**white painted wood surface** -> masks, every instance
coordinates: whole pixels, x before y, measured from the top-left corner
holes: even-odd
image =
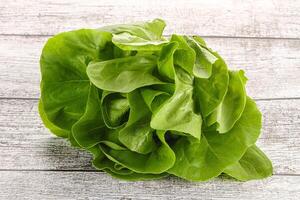
[[[275,98],[283,98],[300,97],[300,58],[299,54],[300,50],[300,40],[262,39],[228,38],[205,38],[209,46],[220,53],[224,58],[231,69],[244,69],[249,80],[247,85],[249,95],[254,98],[258,99]],[[40,74],[38,62],[42,47],[49,37],[31,36],[0,36],[0,68],[1,72],[0,77],[0,84],[3,88],[0,91],[0,97],[31,98],[39,98],[39,84]]]
[[[56,0],[2,0],[0,4],[0,34],[17,34],[52,35],[58,32],[86,27],[95,28],[108,24],[117,23],[126,23],[135,21],[148,20],[159,17],[165,19],[168,25],[166,30],[166,34],[175,33],[194,34],[212,36],[264,37],[287,38],[299,38],[300,26],[300,17],[299,13],[300,5],[298,0],[263,0],[225,0],[150,0],[70,0],[66,1]]]
[[[268,179],[256,181],[244,182],[239,182],[220,178],[211,182],[194,183],[181,180],[173,177],[155,181],[131,182],[116,180],[102,173],[96,172],[83,172],[45,171],[1,171],[0,175],[3,181],[0,181],[0,198],[7,199],[24,199],[25,196],[29,199],[103,199],[112,200],[116,199],[129,200],[135,199],[140,200],[180,200],[185,199],[189,200],[200,199],[251,199],[255,200],[259,199],[286,200],[293,200],[300,195],[300,176],[274,176]]]
[[[197,0],[167,1],[153,0],[149,1],[135,0],[119,1],[103,0],[70,0],[66,1],[52,0],[0,0],[0,199],[300,199],[300,0],[268,0],[264,1],[256,0],[201,1]],[[90,166],[90,154],[69,146],[67,142],[50,134],[40,121],[37,111],[37,99],[39,95],[39,56],[45,41],[52,35],[62,31],[86,27],[95,28],[107,24],[122,23],[163,17],[167,22],[166,34],[176,33],[197,34],[204,36],[210,47],[219,52],[226,60],[231,69],[245,69],[249,80],[247,89],[250,96],[255,98],[264,116],[263,131],[258,143],[274,163],[274,176],[267,179],[244,183],[220,178],[204,183],[190,183],[173,177],[158,181],[130,182],[116,180],[101,172],[96,171]]]
[[[0,169],[13,170],[94,170],[90,165],[91,156],[87,153],[70,147],[64,139],[55,137],[44,127],[37,113],[37,100],[18,100],[10,99],[8,100],[0,100],[0,118],[1,136],[0,134],[1,148],[0,155],[2,162],[0,162]],[[300,99],[295,100],[259,100],[257,103],[263,114],[263,131],[257,144],[263,149],[273,162],[275,174],[300,174],[300,133],[300,115]]]

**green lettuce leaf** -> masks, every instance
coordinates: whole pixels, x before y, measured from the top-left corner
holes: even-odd
[[[120,94],[115,92],[103,91],[103,92],[101,100],[101,110],[103,119],[105,124],[108,128],[113,128],[111,129],[117,128],[123,125],[128,119],[128,115],[129,109],[130,109],[128,100],[125,95]]]
[[[201,128],[202,120],[201,116],[194,113],[194,102],[192,97],[193,93],[193,81],[192,77],[183,70],[181,68],[177,68],[176,71],[175,81],[176,85],[175,91],[172,97],[166,101],[164,103],[153,115],[150,126],[154,129],[161,130],[170,130],[177,131],[189,134],[195,138],[200,139],[201,133]]]
[[[223,100],[226,93],[228,89],[229,77],[228,73],[227,66],[224,61],[218,54],[214,53],[218,58],[218,59],[212,66],[212,73],[210,77],[206,79],[207,78],[195,78],[194,85],[194,96],[197,110],[200,110],[204,119],[206,119],[220,104]]]
[[[100,100],[99,99],[99,92],[97,88],[91,84],[88,98],[85,112],[82,116],[72,127],[72,133],[74,138],[79,145],[86,148],[89,148],[99,143],[100,142],[104,132],[106,131],[106,127],[101,114],[101,109],[99,105]]]
[[[127,148],[131,150],[142,154],[146,154],[152,152],[156,147],[155,140],[154,142],[153,135],[155,130],[150,127],[151,113],[149,109],[145,104],[141,95],[139,91],[134,91],[128,94],[128,99],[130,106],[130,113],[128,121],[125,127],[119,131],[119,139]]]
[[[160,80],[153,75],[153,71],[156,66],[156,58],[153,56],[130,56],[132,57],[120,58],[106,61],[90,63],[87,69],[87,73],[89,78],[91,82],[99,88],[104,90],[123,93],[127,93],[144,86],[156,84],[164,84]]]
[[[241,159],[237,162],[227,167],[223,172],[238,180],[244,181],[256,179],[260,179],[265,178],[272,175],[273,168],[271,162],[267,157],[257,146],[253,145],[254,146],[249,147],[246,152]]]
[[[221,133],[225,133],[229,131],[240,117],[242,114],[245,107],[246,101],[246,89],[245,91],[246,78],[243,71],[239,71],[233,72],[234,71],[229,71],[229,82],[227,92],[223,100],[218,107],[209,117],[207,121],[208,125],[210,125],[216,122],[218,127],[217,130]]]
[[[160,50],[163,45],[168,42],[162,36],[163,31],[165,27],[165,21],[158,19],[156,19],[150,22],[144,22],[133,24],[128,24],[108,26],[101,28],[100,30],[111,32],[113,35],[112,41],[115,45],[124,50],[132,50],[149,51],[153,51]]]
[[[226,167],[236,162],[241,158],[248,148],[255,143],[259,135],[261,127],[261,115],[253,101],[248,97],[244,111],[240,119],[230,131],[225,134],[219,134],[215,129],[207,130],[200,141],[187,137],[183,137],[178,140],[172,148],[174,150],[176,157],[176,161],[173,167],[168,172],[185,179],[197,181],[204,181],[217,176],[221,174]]]
[[[155,147],[155,150],[147,154],[140,154],[136,152],[130,151],[132,150],[123,149],[116,144],[113,146],[106,143],[100,144],[100,148],[107,158],[135,172],[142,173],[146,173],[157,174],[162,173],[172,167],[175,161],[175,154],[166,142],[164,137],[165,133],[164,131],[157,131],[156,134],[158,138],[158,141]]]
[[[247,97],[245,86],[247,80],[242,70],[232,72],[219,54],[210,49],[201,37],[172,34],[170,37],[163,38],[165,22],[159,18],[152,21],[108,26],[97,29],[83,29],[61,33],[49,39],[43,48],[40,60],[41,78],[41,95],[38,107],[41,118],[44,124],[52,133],[69,141],[71,145],[90,152],[93,156],[92,164],[96,168],[116,178],[132,181],[157,179],[173,175],[192,181],[205,181],[218,176],[222,173],[242,181],[265,178],[272,174],[272,163],[267,157],[255,144],[261,130],[261,115],[254,101]]]
[[[211,76],[212,72],[212,65],[216,62],[218,58],[211,53],[210,51],[205,48],[200,44],[193,38],[185,37],[185,38],[190,46],[191,46],[196,53],[196,59],[193,68],[193,73],[195,77],[202,78],[208,78]]]

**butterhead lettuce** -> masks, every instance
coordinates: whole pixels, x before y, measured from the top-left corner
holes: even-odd
[[[167,38],[162,36],[165,25],[164,20],[156,19],[149,22],[108,26],[97,29],[83,29],[61,33],[49,39],[43,49],[40,60],[41,72],[41,95],[39,103],[39,113],[46,127],[57,136],[65,138],[74,146],[79,147],[92,153],[94,167],[120,179],[137,180],[158,179],[171,174],[192,181],[205,181],[218,176],[223,173],[242,181],[269,177],[272,173],[272,164],[266,156],[255,144],[259,136],[262,124],[261,114],[253,100],[247,96],[245,87],[247,79],[242,70],[236,71],[229,70],[221,56],[208,47],[203,39],[198,36],[173,35]]]

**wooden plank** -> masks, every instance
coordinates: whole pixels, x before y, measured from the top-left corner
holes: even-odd
[[[0,165],[0,169],[27,170],[91,170],[90,161],[91,158],[89,154],[69,146],[63,139],[57,138],[51,134],[44,127],[39,118],[37,111],[37,101],[33,100],[1,100],[0,103],[0,154],[1,160]],[[263,149],[273,162],[275,174],[300,174],[300,114],[300,100],[278,100],[274,101],[258,101],[258,104],[263,114],[264,118],[262,134],[259,140],[258,145]]]
[[[300,40],[285,40],[263,39],[218,38],[205,38],[209,46],[220,53],[225,59],[231,69],[245,69],[249,79],[248,84],[248,89],[249,95],[255,98],[281,98],[300,97],[300,53]],[[31,98],[37,98],[39,95],[39,81],[40,77],[39,60],[41,50],[48,37],[16,36],[0,36],[0,89],[0,97]]]
[[[160,180],[139,182],[127,182],[114,179],[102,173],[92,172],[68,172],[28,171],[24,172],[20,171],[0,171],[0,198],[3,199],[112,199],[124,199],[155,200],[162,199],[166,200],[193,199],[266,199],[280,200],[282,199],[291,200],[300,198],[300,176],[274,176],[267,179],[256,181],[242,182],[234,181],[223,178],[219,178],[212,181],[194,183],[181,180],[173,177]]]
[[[64,139],[56,137],[49,132],[43,125],[38,114],[37,107],[37,101],[27,100],[1,100],[0,103],[1,107],[0,114],[0,156],[1,160],[0,165],[0,169],[35,169],[42,170],[46,169],[87,170],[92,170],[91,163],[90,164],[91,156],[86,152],[69,146],[69,144]]]
[[[166,30],[166,34],[174,33],[207,35],[214,36],[271,37],[299,38],[300,26],[300,2],[295,0],[268,0],[264,1],[254,0],[241,1],[231,0],[226,1],[226,3],[215,0],[206,1],[190,0],[181,0],[175,1],[167,0],[163,1],[157,0],[148,1],[130,0],[120,0],[116,1],[106,0],[92,0],[88,1],[72,0],[62,2],[59,0],[44,0],[40,1],[32,0],[17,0],[13,1],[0,1],[0,34],[18,34],[51,35],[63,31],[86,27],[91,28],[97,28],[107,24],[126,23],[144,20],[150,20],[159,17],[165,19],[168,25]]]

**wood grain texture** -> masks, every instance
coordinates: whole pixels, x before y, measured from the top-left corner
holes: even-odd
[[[255,200],[259,199],[286,200],[295,200],[300,198],[300,176],[274,176],[270,178],[258,181],[240,182],[230,180],[223,178],[218,178],[212,181],[196,183],[187,182],[173,177],[161,180],[138,182],[129,182],[116,180],[103,173],[95,172],[43,172],[29,171],[25,172],[11,171],[2,171],[0,174],[0,198],[7,199],[101,199],[122,199],[131,200],[135,199],[144,200],[156,200],[160,199],[168,200],[191,199],[251,199]]]
[[[300,2],[296,0],[267,0],[263,1],[257,0],[229,0],[225,2],[214,0],[207,1],[189,0],[181,0],[175,1],[167,0],[163,1],[159,0],[144,1],[136,0],[121,0],[117,1],[105,0],[91,0],[87,1],[77,0],[59,1],[61,0],[43,0],[39,1],[35,0],[16,0],[12,1],[0,1],[0,34],[20,34],[51,35],[63,31],[87,27],[88,28],[96,28],[107,24],[124,23],[145,20],[150,20],[158,17],[165,19],[168,25],[166,32],[168,34],[176,32],[177,33],[220,36],[265,37],[290,38],[299,38],[300,26]]]
[[[152,199],[256,199],[300,199],[300,48],[300,0],[268,0],[264,1],[254,0],[230,0],[221,2],[217,0],[202,1],[196,0],[153,0],[149,1],[133,0],[67,0],[63,1],[57,0],[0,0],[0,199]],[[43,45],[50,36],[59,32],[82,28],[96,28],[107,24],[124,23],[153,19],[158,17],[166,20],[167,26],[165,34],[177,33],[190,35],[195,34],[204,36],[210,47],[219,52],[225,59],[231,69],[244,69],[249,79],[247,89],[250,96],[261,100],[257,102],[263,114],[264,118],[262,134],[257,143],[273,162],[275,175],[267,179],[242,183],[222,178],[203,183],[191,183],[172,177],[163,180],[143,182],[129,182],[116,180],[104,173],[96,171],[91,167],[91,156],[86,152],[72,147],[63,139],[51,135],[41,122],[37,112],[37,100],[39,93],[39,58]]]
[[[51,135],[49,131],[45,129],[39,118],[37,111],[37,101],[33,100],[1,100],[0,103],[0,158],[1,156],[0,169],[6,170],[10,169],[17,170],[92,170],[90,163],[91,157],[89,154],[69,146],[64,140]],[[263,149],[273,162],[275,174],[300,174],[300,100],[277,100],[275,101],[258,101],[258,104],[263,113],[264,119],[262,134],[257,144]]]
[[[219,38],[205,38],[210,47],[219,52],[227,62],[230,69],[244,69],[249,79],[247,87],[249,95],[255,98],[286,98],[300,97],[300,53],[300,40],[285,40],[263,39]],[[41,50],[48,37],[18,36],[0,36],[0,89],[0,97],[31,98],[39,98],[39,81],[40,77],[39,60]]]

